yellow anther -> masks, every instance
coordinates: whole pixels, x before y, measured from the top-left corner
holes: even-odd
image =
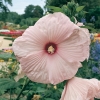
[[[48,53],[53,54],[55,50],[53,47],[54,46],[50,46],[48,49]]]

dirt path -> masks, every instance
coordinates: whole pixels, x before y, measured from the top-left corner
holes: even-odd
[[[0,50],[5,48],[9,48],[10,47],[11,49],[11,46],[8,45],[13,42],[10,40],[3,39],[6,37],[4,36],[0,36],[0,41],[4,40],[3,41],[1,47],[0,45]]]

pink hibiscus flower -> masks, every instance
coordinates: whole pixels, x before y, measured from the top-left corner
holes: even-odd
[[[81,63],[79,63],[85,60],[85,59],[89,57],[89,44],[90,44],[88,36],[90,35],[84,31],[79,27],[72,22],[70,20],[67,16],[62,13],[58,12],[59,13],[49,14],[39,19],[34,26],[30,26],[23,34],[23,35],[14,40],[13,47],[14,52],[20,63],[22,67],[23,72],[33,81],[43,83],[49,83],[56,84],[68,79],[72,78],[76,73],[79,67],[81,67]]]
[[[66,85],[64,89],[60,100],[94,100],[94,97],[100,98],[100,96],[98,96],[98,93],[100,93],[100,81],[99,81],[96,79],[84,79],[76,77],[75,77],[71,79],[70,79]]]

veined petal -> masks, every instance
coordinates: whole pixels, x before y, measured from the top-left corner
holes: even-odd
[[[91,39],[88,38],[88,34],[84,32],[84,31],[80,29],[81,30],[75,30],[73,34],[67,39],[63,42],[58,45],[58,49],[59,48],[57,52],[62,58],[70,62],[80,61],[84,61],[85,59],[89,57],[89,46],[90,42],[88,41]]]
[[[76,73],[79,67],[81,67],[81,64],[77,62],[73,62],[73,63],[66,62],[58,55],[57,54],[49,56],[51,55],[47,54],[43,53],[45,52],[39,52],[41,53],[32,54],[22,58],[21,60],[20,58],[21,65],[24,72],[29,78],[30,79],[33,81],[43,83],[48,83],[57,84],[65,80],[72,78]]]
[[[66,61],[65,61],[57,54],[53,55],[55,56],[48,56],[47,63],[46,62],[46,67],[48,71],[49,79],[50,83],[55,84],[57,84],[63,81],[71,78],[76,74],[79,67],[81,67],[81,63],[77,62],[70,63]]]
[[[96,79],[84,79],[76,77],[75,77],[71,79],[70,79],[66,85],[63,92],[60,100],[94,100],[95,95],[99,92],[97,91],[100,91],[100,81],[99,81]]]
[[[46,62],[47,56],[44,52],[45,51],[41,51],[37,52],[27,56],[20,59],[21,66],[23,71],[27,76],[28,78],[35,82],[45,83],[49,83],[48,76],[48,74],[46,66]]]
[[[63,41],[67,38],[72,34],[74,29],[79,29],[79,27],[72,22],[70,20],[67,16],[59,12],[56,13],[47,15],[41,18],[39,18],[41,19],[37,21],[35,25],[38,27],[40,28],[38,29],[44,30],[44,34],[45,32],[48,36],[50,42],[53,42],[57,44]]]
[[[42,31],[39,31],[37,27],[36,26],[32,26],[30,27],[24,32],[22,36],[21,36],[16,39],[15,40],[13,43],[13,48],[15,55],[19,56],[17,57],[22,57],[34,52],[42,50],[44,50],[44,47],[45,45],[48,41],[48,36],[47,38],[46,34],[42,33]]]

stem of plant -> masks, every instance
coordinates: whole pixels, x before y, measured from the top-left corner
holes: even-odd
[[[10,100],[11,100],[11,95],[12,91],[10,87]]]
[[[16,99],[16,100],[20,100],[19,99],[23,91],[28,85],[30,81],[29,79],[25,85],[24,85],[17,98]]]

